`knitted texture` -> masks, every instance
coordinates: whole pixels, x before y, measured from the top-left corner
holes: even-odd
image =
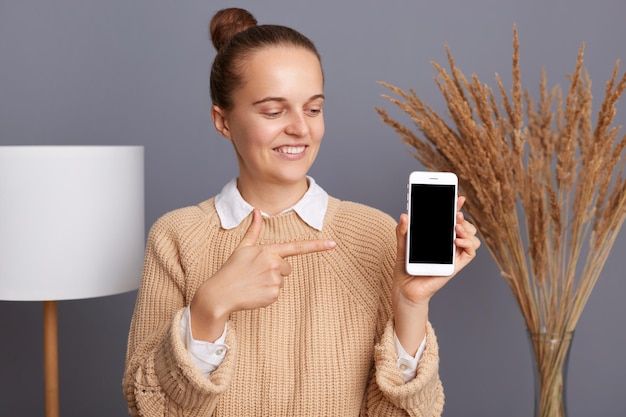
[[[330,197],[322,232],[312,229],[293,212],[264,218],[259,244],[326,238],[336,240],[337,247],[328,251],[288,257],[293,271],[285,280],[279,299],[269,307],[230,314],[226,342],[230,347],[222,364],[207,378],[193,365],[180,337],[179,327],[183,309],[188,305],[199,286],[219,269],[238,245],[250,224],[251,216],[234,229],[222,230],[212,198],[196,206],[173,211],[160,218],[153,226],[148,237],[143,277],[131,325],[123,386],[131,414],[137,416],[407,416],[433,417],[441,414],[444,398],[438,371],[438,347],[432,327],[427,325],[427,346],[418,366],[417,377],[405,385],[397,365],[391,313],[390,288],[396,250],[395,220],[380,211],[357,203],[346,202]]]

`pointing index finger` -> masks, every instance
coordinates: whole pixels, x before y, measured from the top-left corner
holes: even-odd
[[[280,243],[271,245],[278,255],[284,258],[290,256],[299,255],[317,252],[329,250],[336,247],[336,242],[329,239],[319,239],[315,240],[304,240],[292,242]]]

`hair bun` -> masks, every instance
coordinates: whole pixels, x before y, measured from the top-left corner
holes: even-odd
[[[230,39],[238,33],[257,25],[257,21],[251,13],[246,10],[239,8],[228,8],[219,11],[212,17],[209,27],[209,32],[213,45],[218,52]]]

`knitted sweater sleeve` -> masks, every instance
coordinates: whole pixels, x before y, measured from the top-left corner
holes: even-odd
[[[185,267],[181,259],[181,240],[174,231],[172,216],[166,216],[155,223],[148,237],[142,282],[140,287],[130,328],[123,385],[123,391],[128,403],[130,413],[134,416],[150,417],[157,416],[212,416],[219,395],[227,389],[233,374],[236,343],[233,335],[225,341],[231,348],[220,367],[207,379],[193,364],[180,336],[179,328],[183,310],[188,303],[185,285]]]
[[[443,386],[439,377],[439,359],[437,339],[431,324],[427,322],[426,337],[426,347],[418,363],[416,378],[406,384],[397,363],[398,358],[393,337],[394,331],[393,315],[391,311],[390,289],[396,256],[397,246],[395,235],[395,221],[385,216],[380,221],[383,228],[388,230],[379,241],[382,249],[380,253],[381,257],[379,263],[383,289],[381,293],[381,313],[379,317],[379,334],[374,357],[375,368],[372,373],[366,397],[366,416],[397,416],[438,417],[443,412],[444,398]]]
[[[371,384],[368,394],[369,411],[371,415],[383,415],[387,416],[406,415],[417,417],[439,417],[443,411],[444,399],[443,387],[438,374],[438,347],[434,331],[429,322],[427,326],[427,342],[425,350],[418,364],[417,375],[412,381],[405,383],[397,365],[397,358],[393,336],[393,322],[389,322],[385,330],[381,342],[376,346],[375,355],[375,384]],[[398,409],[405,411],[399,413],[391,410]]]

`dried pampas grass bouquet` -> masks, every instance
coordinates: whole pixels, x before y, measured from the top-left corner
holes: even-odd
[[[542,334],[559,339],[571,336],[626,217],[625,135],[620,137],[620,126],[613,126],[617,103],[626,87],[626,73],[619,77],[619,60],[615,65],[610,79],[607,83],[594,126],[592,110],[591,80],[583,64],[584,44],[579,50],[575,70],[569,77],[569,88],[564,92],[558,85],[548,90],[545,72],[542,72],[538,100],[534,100],[521,85],[518,32],[514,26],[512,70],[513,86],[509,96],[496,73],[496,93],[474,75],[467,79],[457,66],[447,46],[449,72],[435,62],[435,81],[447,105],[447,114],[441,116],[419,97],[413,89],[406,91],[387,83],[380,83],[394,94],[384,96],[412,119],[413,127],[408,127],[391,118],[385,109],[376,108],[383,121],[398,133],[415,158],[428,170],[456,172],[462,192],[468,199],[464,209],[475,225],[515,296],[530,334]],[[544,360],[550,363],[543,382],[553,388],[558,385],[554,376],[566,355],[567,345]],[[550,411],[549,398],[542,398],[544,415],[560,415],[556,410]],[[539,345],[534,349],[538,360],[543,354]]]

